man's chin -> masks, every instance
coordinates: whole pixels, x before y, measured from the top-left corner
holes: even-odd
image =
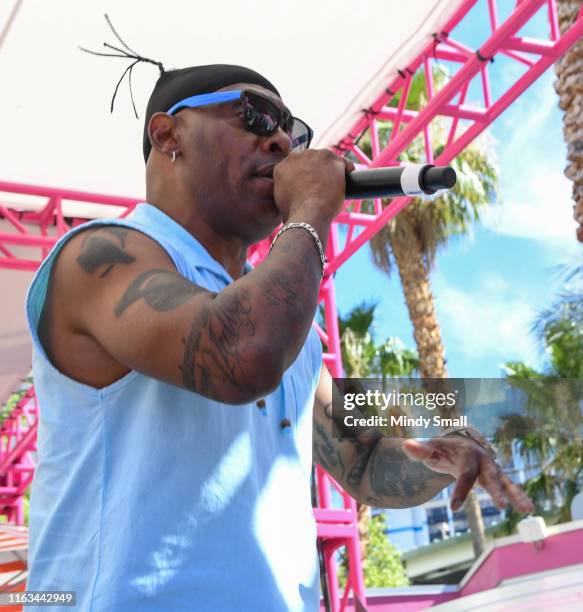
[[[274,187],[274,182],[272,178],[266,177],[261,177],[255,176],[250,180],[252,180],[254,187],[258,192],[267,194],[273,197]]]
[[[274,214],[263,214],[260,216],[261,220],[261,224],[256,224],[256,233],[254,231],[253,244],[255,244],[270,237],[282,222],[281,214],[273,203]]]
[[[282,222],[282,215],[275,202],[273,190],[273,181],[258,179],[252,181],[254,189],[252,193],[246,192],[244,198],[245,202],[242,206],[246,209],[250,227],[254,226],[253,237],[253,243],[256,243],[270,236],[274,231]],[[260,186],[257,190],[255,187],[258,182]],[[265,187],[271,182],[271,188]]]

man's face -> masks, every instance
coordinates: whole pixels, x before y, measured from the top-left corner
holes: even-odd
[[[189,190],[200,204],[205,218],[218,233],[240,237],[247,241],[255,242],[269,235],[282,220],[273,197],[272,167],[284,158],[291,150],[291,139],[280,129],[270,136],[260,136],[248,131],[242,116],[242,109],[239,101],[194,109],[184,109],[175,115],[179,129],[180,143],[180,165]],[[279,97],[270,91],[257,85],[240,83],[223,88],[219,91],[246,89],[254,91],[268,97],[281,108],[287,109]]]

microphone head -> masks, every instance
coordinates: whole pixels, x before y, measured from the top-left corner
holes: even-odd
[[[456,184],[457,178],[455,170],[451,167],[440,167],[430,166],[425,169],[420,178],[421,186],[427,193],[431,193],[441,189],[450,189]]]
[[[456,184],[457,180],[456,171],[451,167],[444,167],[442,174],[442,182],[445,188],[452,188]]]

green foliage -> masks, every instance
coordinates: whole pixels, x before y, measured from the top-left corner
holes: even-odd
[[[17,392],[12,393],[8,398],[2,409],[0,413],[0,423],[3,423],[5,419],[9,416],[25,393],[26,393],[27,389],[24,389]]]
[[[541,473],[525,482],[522,487],[532,499],[535,505],[535,509],[534,514],[543,517],[547,525],[551,525],[559,522],[560,515],[555,506],[549,503],[549,496],[552,492],[553,486],[552,479],[548,475]],[[524,518],[524,514],[517,512],[511,504],[506,509],[504,520],[498,526],[495,532],[495,537],[501,537],[511,535],[517,532],[517,524]]]
[[[363,568],[365,587],[370,588],[391,587],[408,586],[409,582],[401,558],[400,552],[389,540],[385,533],[386,527],[386,516],[383,512],[372,518],[369,523],[367,553],[367,557],[363,562]],[[339,583],[342,587],[346,585],[347,565],[346,555],[344,552],[341,556],[341,562],[338,569],[338,575]]]
[[[390,377],[400,377],[411,376],[418,370],[419,360],[416,352],[406,348],[398,338],[389,338],[380,344],[376,343],[374,337],[374,316],[377,305],[363,302],[351,310],[346,317],[339,316],[339,329],[341,337],[342,360],[345,371],[347,377],[362,378],[371,376]]]
[[[546,350],[548,357],[546,374],[564,378],[583,378],[583,265],[579,264],[571,267],[563,266],[558,269],[559,275],[565,282],[565,289],[557,298],[551,306],[541,312],[532,326],[532,330],[538,338],[542,347]]]
[[[364,301],[351,310],[346,317],[339,317],[338,323],[340,336],[342,336],[347,329],[351,329],[356,334],[363,336],[372,332],[375,311],[377,307],[377,303],[368,303]]]
[[[547,363],[541,372],[521,362],[510,362],[505,365],[507,377],[513,386],[520,390],[526,397],[525,408],[526,414],[513,414],[505,416],[495,436],[498,447],[507,456],[514,450],[527,459],[541,466],[540,473],[524,483],[524,487],[535,503],[536,513],[544,517],[548,524],[571,520],[570,507],[572,499],[583,486],[583,416],[579,403],[583,393],[583,291],[577,287],[560,296],[553,307],[540,314],[533,327],[547,355]],[[510,509],[500,529],[500,533],[512,533],[520,516]],[[583,275],[583,267],[576,269],[579,280]]]
[[[548,373],[564,378],[583,378],[583,291],[579,293],[575,291],[562,294],[552,307],[542,312],[536,322],[533,328],[546,349],[548,356]]]
[[[402,342],[397,337],[391,337],[382,344],[378,346],[377,351],[378,365],[379,373],[383,378],[387,377],[410,377],[417,373],[419,369],[419,358],[416,351],[406,348]]]
[[[24,497],[23,507],[24,519],[24,525],[28,526],[29,524],[30,497],[31,495],[31,487],[28,487],[25,492]]]
[[[388,587],[407,586],[409,582],[398,550],[388,539],[385,533],[386,527],[386,515],[382,513],[372,518],[369,524],[369,539],[367,549],[367,558],[364,562],[363,566],[365,582],[365,587]]]

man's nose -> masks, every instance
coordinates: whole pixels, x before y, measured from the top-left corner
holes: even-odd
[[[272,135],[262,138],[262,147],[265,152],[274,153],[285,156],[292,150],[292,142],[291,137],[279,127]]]

